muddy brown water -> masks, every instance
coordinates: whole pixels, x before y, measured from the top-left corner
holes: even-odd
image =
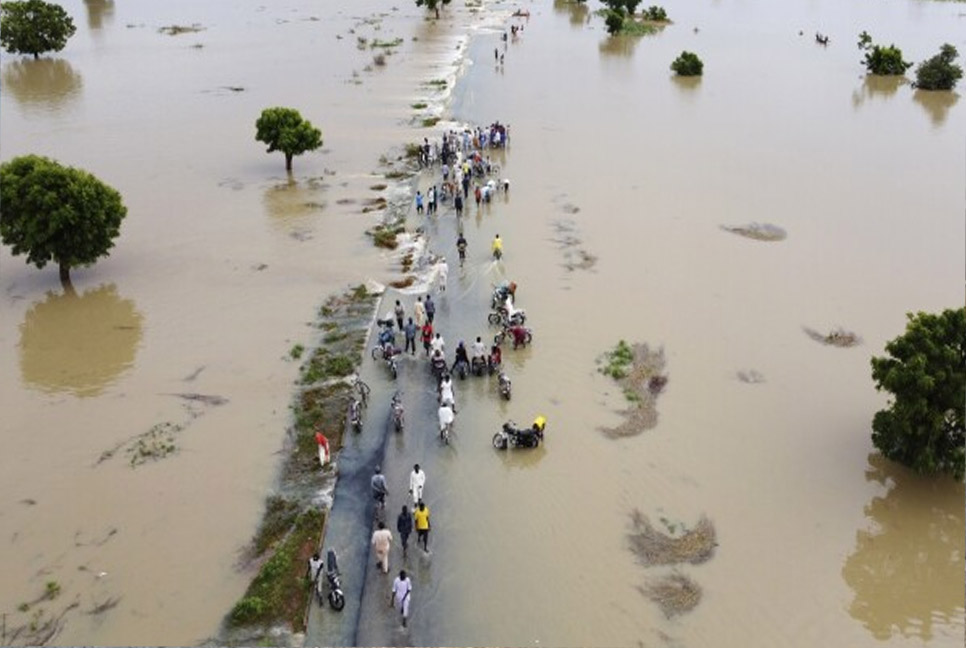
[[[284,357],[295,342],[311,343],[310,321],[323,296],[366,278],[394,279],[392,264],[361,233],[376,217],[360,213],[386,149],[424,133],[408,124],[416,102],[438,99],[426,80],[451,77],[468,29],[476,36],[451,112],[460,120],[512,124],[511,152],[501,160],[512,193],[465,221],[471,259],[463,276],[450,270],[451,341],[487,330],[466,314],[503,275],[515,280],[537,336],[533,348],[509,356],[514,400],[498,404],[482,383],[463,391],[457,454],[442,456],[429,485],[449,484],[434,514],[439,555],[422,635],[432,644],[589,645],[959,645],[963,635],[963,485],[920,479],[872,455],[868,421],[887,399],[871,387],[868,358],[903,329],[905,311],[934,311],[962,303],[964,142],[966,126],[958,93],[924,93],[864,79],[853,40],[863,28],[920,61],[949,41],[963,51],[961,5],[929,2],[666,5],[675,23],[658,35],[614,45],[597,20],[558,2],[525,3],[532,16],[495,69],[496,24],[518,5],[498,2],[479,14],[455,5],[438,26],[404,3],[362,2],[347,8],[295,0],[282,6],[65,2],[79,29],[63,53],[38,62],[6,56],[1,68],[2,159],[33,151],[89,170],[120,190],[130,211],[111,257],[74,274],[77,296],[63,296],[54,270],[38,271],[0,251],[0,406],[4,444],[0,607],[11,625],[31,618],[15,610],[55,579],[64,591],[45,611],[79,601],[54,644],[184,644],[210,637],[251,576],[234,568],[272,486],[297,367]],[[667,572],[638,566],[626,543],[633,509],[691,525],[704,513],[714,521],[720,546],[710,562],[681,569],[704,589],[696,610],[670,621],[636,589]],[[622,394],[595,369],[595,358],[621,338],[665,347],[668,377],[656,427],[633,439],[609,440],[598,429],[617,423]],[[293,181],[253,137],[257,112],[271,105],[294,106],[324,131],[325,151],[296,158]],[[162,422],[184,424],[178,455],[133,470],[120,458],[95,465],[101,452]],[[539,412],[550,418],[546,448],[494,457],[488,439],[503,419],[526,421]],[[676,83],[666,67],[683,48],[699,53],[707,67],[700,82]],[[405,39],[386,67],[365,71],[373,52],[355,47],[358,36]],[[782,227],[788,238],[766,243],[738,237],[720,227],[757,222]],[[801,331],[854,330],[863,342],[855,348],[823,347]],[[570,267],[559,241],[560,224],[596,262],[587,269]],[[229,403],[196,411],[173,393],[222,395]],[[506,242],[502,269],[487,262],[485,244],[498,231]],[[169,37],[159,27],[198,23],[204,30]],[[745,369],[760,372],[764,381],[748,385],[734,376]],[[100,615],[83,614],[113,596],[121,603]],[[827,49],[814,44],[814,31],[830,34]]]

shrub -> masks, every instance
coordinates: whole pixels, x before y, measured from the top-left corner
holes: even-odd
[[[923,62],[916,68],[916,86],[921,89],[928,90],[952,90],[963,75],[962,67],[952,62],[959,56],[955,47],[947,43],[942,46],[938,54]]]
[[[703,72],[703,63],[697,55],[687,51],[683,51],[672,63],[670,67],[672,71],[681,76],[701,76]]]

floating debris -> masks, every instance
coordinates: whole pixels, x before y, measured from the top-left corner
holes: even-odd
[[[219,395],[208,395],[196,393],[173,393],[168,395],[173,396],[194,402],[198,402],[212,406],[220,406],[228,403],[230,400]]]
[[[833,330],[826,334],[823,334],[807,327],[802,327],[806,334],[814,340],[827,345],[845,348],[859,345],[862,339],[856,334],[841,328]]]
[[[748,370],[739,370],[736,375],[741,382],[752,384],[756,384],[765,382],[765,377],[759,372],[753,369]]]
[[[663,349],[653,350],[646,344],[636,344],[632,346],[621,340],[614,351],[604,355],[608,364],[600,371],[615,379],[622,388],[624,395],[632,405],[622,413],[626,419],[619,425],[611,428],[604,428],[603,433],[612,438],[620,438],[637,435],[656,426],[658,421],[656,406],[656,399],[668,383],[668,376],[664,373],[665,361]]]
[[[632,530],[628,537],[631,549],[639,561],[646,566],[676,564],[684,562],[699,564],[708,560],[712,555],[717,544],[715,530],[712,522],[705,516],[701,517],[695,527],[689,530],[680,524],[682,534],[678,535],[669,535],[656,528],[640,510],[636,509],[631,513]]]
[[[657,604],[668,618],[688,612],[694,609],[700,601],[702,594],[702,590],[700,586],[685,574],[675,571],[669,575],[650,583],[645,587],[638,587],[639,591]]]
[[[158,32],[164,34],[174,36],[186,33],[191,33],[203,31],[205,28],[201,25],[196,23],[189,26],[179,25],[175,25],[165,26],[158,29]]]
[[[743,226],[720,226],[723,230],[749,238],[762,241],[779,241],[785,239],[787,235],[785,230],[780,227],[770,224],[751,223]]]

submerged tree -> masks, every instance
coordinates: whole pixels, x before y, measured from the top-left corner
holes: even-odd
[[[958,52],[954,46],[947,43],[942,46],[938,54],[923,62],[916,68],[916,87],[925,90],[952,90],[963,75],[963,71],[961,67],[953,62],[958,56]]]
[[[268,145],[267,152],[282,151],[285,156],[286,171],[292,171],[292,157],[322,147],[322,138],[321,131],[313,126],[309,121],[303,119],[299,112],[291,108],[275,107],[264,110],[256,122],[256,140]]]
[[[435,16],[438,20],[440,16],[439,9],[440,5],[448,5],[451,0],[415,0],[416,6],[420,8],[424,6],[435,12]]]
[[[873,44],[871,36],[864,30],[859,36],[858,48],[865,51],[865,57],[863,62],[869,73],[882,76],[903,75],[912,64],[903,60],[901,49],[891,44],[887,47]]]
[[[61,6],[40,0],[14,0],[0,3],[0,44],[8,51],[15,54],[30,54],[36,59],[41,53],[62,50],[76,29],[71,18]]]
[[[946,473],[962,480],[966,471],[966,430],[964,396],[966,392],[966,309],[949,309],[938,315],[924,313],[908,314],[906,333],[885,344],[889,357],[872,357],[872,375],[877,390],[887,390],[894,397],[888,408],[877,412],[873,419],[873,444],[888,458],[908,466],[922,474]]]
[[[703,73],[703,63],[697,55],[687,51],[683,51],[672,63],[670,67],[672,71],[681,76],[701,76]]]
[[[13,255],[27,254],[27,262],[42,268],[51,260],[59,265],[61,282],[70,285],[70,268],[93,264],[98,258],[108,255],[127,211],[118,192],[85,171],[61,165],[50,159],[33,155],[19,157],[0,165],[0,235],[4,244],[11,245]]]

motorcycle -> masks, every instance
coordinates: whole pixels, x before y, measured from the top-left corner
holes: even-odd
[[[501,306],[488,315],[488,321],[491,325],[512,326],[516,326],[525,324],[526,318],[526,312],[522,309],[514,309],[510,314],[506,308]]]
[[[451,436],[453,422],[455,418],[453,410],[448,405],[444,405],[439,408],[438,413],[440,432],[440,438],[444,444],[449,444]]]
[[[509,421],[503,424],[501,431],[497,432],[492,439],[492,443],[495,449],[504,450],[509,447],[532,448],[537,448],[544,438],[544,432],[545,426],[540,426],[536,425],[528,428],[518,429],[513,421]]]
[[[362,432],[362,417],[364,406],[364,402],[358,397],[354,397],[350,402],[348,416],[351,428],[357,433]]]
[[[508,297],[515,298],[516,284],[513,282],[504,281],[494,286],[494,290],[491,299],[491,306],[494,310],[505,304]]]
[[[394,347],[392,343],[387,341],[373,348],[371,353],[373,360],[383,359],[385,362],[393,379],[396,379],[398,375],[398,364],[396,358],[401,352],[399,348]]]
[[[430,368],[438,386],[442,379],[443,375],[448,374],[446,360],[442,357],[441,357],[431,359]]]
[[[503,330],[494,337],[494,344],[501,345],[508,336],[512,339],[514,350],[519,346],[526,346],[532,342],[532,329],[521,325],[504,327]]]
[[[486,368],[486,362],[482,357],[476,356],[471,361],[471,371],[474,375],[479,376],[483,376],[484,372]]]
[[[391,402],[391,417],[393,428],[397,433],[401,433],[404,428],[404,409],[402,402],[401,392],[396,391]]]
[[[316,595],[319,607],[322,607],[325,597],[323,592],[326,582],[328,585],[328,593],[327,597],[333,610],[340,611],[344,608],[345,602],[345,598],[341,584],[341,575],[338,566],[336,552],[332,549],[328,549],[326,559],[325,584],[321,577],[317,578],[316,583]]]
[[[511,381],[504,371],[500,370],[498,377],[498,385],[501,396],[507,400],[510,400],[511,396]]]
[[[462,380],[466,378],[468,371],[468,366],[466,362],[461,360],[462,361],[457,361],[453,368],[453,372]]]

